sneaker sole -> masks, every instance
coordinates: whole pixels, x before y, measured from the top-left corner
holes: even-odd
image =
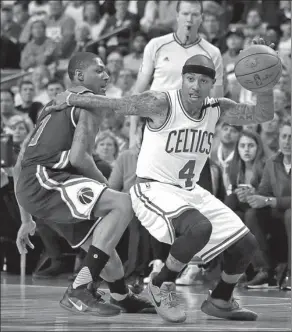
[[[80,314],[85,315],[90,315],[102,317],[111,317],[116,316],[121,314],[121,310],[119,313],[115,314],[107,314],[109,315],[103,314],[98,313],[100,312],[90,311],[79,311],[75,308],[73,307],[69,307],[64,304],[60,301],[59,303],[62,308],[66,310],[71,312]]]
[[[210,316],[227,320],[242,321],[256,321],[258,316],[254,313],[254,316],[252,316],[252,313],[246,312],[247,313],[241,312],[240,315],[235,316],[234,312],[234,316],[230,315],[233,311],[224,311],[224,309],[221,310],[214,305],[209,301],[205,300],[201,306],[201,311],[206,314]],[[247,315],[244,317],[245,313]],[[239,313],[240,312],[236,313],[239,314]]]
[[[248,289],[271,289],[271,290],[275,289],[279,289],[279,286],[270,286],[267,284],[263,284],[265,285],[246,285],[245,287]]]

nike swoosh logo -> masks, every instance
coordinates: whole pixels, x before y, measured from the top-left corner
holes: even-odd
[[[68,299],[71,303],[78,311],[82,311],[83,307],[82,304],[79,306],[71,300],[69,299]]]
[[[154,301],[157,307],[160,307],[161,303],[161,299],[158,303],[156,300],[154,295],[151,290],[151,286],[149,286],[149,289],[153,299],[154,299]]]

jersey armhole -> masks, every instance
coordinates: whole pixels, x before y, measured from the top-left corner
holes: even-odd
[[[212,107],[216,107],[218,113],[218,117],[217,122],[220,120],[221,114],[220,104],[218,99],[216,98],[214,98],[214,104],[213,102]]]
[[[74,127],[76,128],[77,125],[76,120],[76,108],[74,105],[71,109],[71,121]]]
[[[164,122],[160,127],[156,128],[152,128],[150,127],[150,123],[151,119],[147,118],[146,123],[147,128],[151,131],[156,132],[161,130],[166,127],[171,117],[172,111],[172,102],[169,93],[166,91],[163,92],[166,94],[168,102],[168,108],[166,118]]]

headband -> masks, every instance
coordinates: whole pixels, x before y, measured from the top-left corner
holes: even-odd
[[[199,65],[184,65],[183,67],[182,74],[189,73],[196,73],[205,75],[211,78],[212,79],[214,79],[216,73],[214,69]]]

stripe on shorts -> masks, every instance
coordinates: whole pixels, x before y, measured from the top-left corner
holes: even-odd
[[[141,201],[147,209],[159,216],[164,220],[166,224],[168,229],[171,242],[172,244],[175,238],[175,232],[173,227],[169,221],[164,211],[153,203],[154,202],[151,202],[149,198],[142,193],[139,183],[134,186],[134,190],[136,195]]]
[[[88,216],[85,216],[85,215],[78,212],[74,204],[67,194],[64,188],[65,186],[66,188],[66,183],[60,183],[50,178],[49,177],[47,173],[46,168],[43,166],[37,165],[37,169],[36,176],[39,182],[42,187],[48,190],[56,190],[60,192],[61,197],[64,202],[68,207],[73,217],[79,219],[88,219]],[[76,179],[75,184],[84,182],[84,180],[80,179]]]
[[[249,232],[249,229],[245,226],[243,226],[243,227],[219,244],[209,250],[201,255],[201,259],[205,262],[207,262],[213,259],[214,258],[241,238]]]

